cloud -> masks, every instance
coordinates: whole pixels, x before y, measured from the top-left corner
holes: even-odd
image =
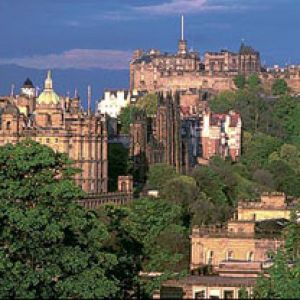
[[[134,7],[136,8],[133,8],[137,11],[145,13],[162,15],[167,14],[190,13],[195,13],[203,11],[212,10],[218,10],[227,9],[227,6],[222,4],[212,4],[207,0],[172,0],[170,1],[155,5]]]
[[[130,51],[94,49],[72,49],[59,54],[36,55],[18,58],[0,58],[0,64],[13,64],[24,67],[39,69],[67,69],[71,68],[80,69],[89,69],[94,68],[116,70],[128,69],[130,59],[132,54]]]

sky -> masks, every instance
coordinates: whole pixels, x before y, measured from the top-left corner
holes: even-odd
[[[287,63],[300,64],[300,29],[299,24],[300,0],[0,0],[0,94],[7,90],[8,83],[5,75],[10,65],[16,73],[16,67],[27,69],[29,74],[42,70],[51,69],[70,74],[82,71],[91,81],[95,80],[95,69],[102,73],[107,70],[107,74],[123,74],[121,79],[116,75],[116,87],[128,87],[128,80],[124,80],[124,72],[128,72],[130,58],[134,49],[139,48],[147,49],[154,48],[171,52],[176,51],[180,32],[180,15],[185,14],[185,34],[189,47],[200,51],[201,56],[206,51],[216,51],[223,49],[237,51],[242,39],[260,52],[263,63],[267,65],[283,65]],[[96,90],[99,94],[104,87],[99,84]],[[64,82],[58,82],[58,86],[66,88]],[[5,67],[6,72],[1,72],[1,67]],[[114,86],[112,77],[110,86]]]

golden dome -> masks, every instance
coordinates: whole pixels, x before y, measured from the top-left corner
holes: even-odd
[[[40,104],[58,104],[60,101],[59,97],[55,92],[53,89],[53,85],[51,71],[49,70],[46,78],[43,92],[41,93],[37,99],[37,103]]]

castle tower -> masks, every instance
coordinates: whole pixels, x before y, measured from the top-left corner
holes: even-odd
[[[178,49],[178,54],[183,55],[187,54],[187,42],[184,38],[184,17],[185,16],[181,15],[181,39],[179,40]]]

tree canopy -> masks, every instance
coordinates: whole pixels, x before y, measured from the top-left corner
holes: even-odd
[[[97,218],[96,214],[85,210],[73,201],[83,196],[82,191],[74,185],[71,177],[76,171],[71,167],[71,163],[64,154],[55,153],[52,149],[31,141],[24,141],[14,146],[10,144],[0,148],[0,249],[0,298],[97,298],[110,297],[116,294],[118,287],[117,281],[110,275],[110,271],[117,262],[116,256],[104,251],[103,244],[108,237],[108,233],[105,227]]]

